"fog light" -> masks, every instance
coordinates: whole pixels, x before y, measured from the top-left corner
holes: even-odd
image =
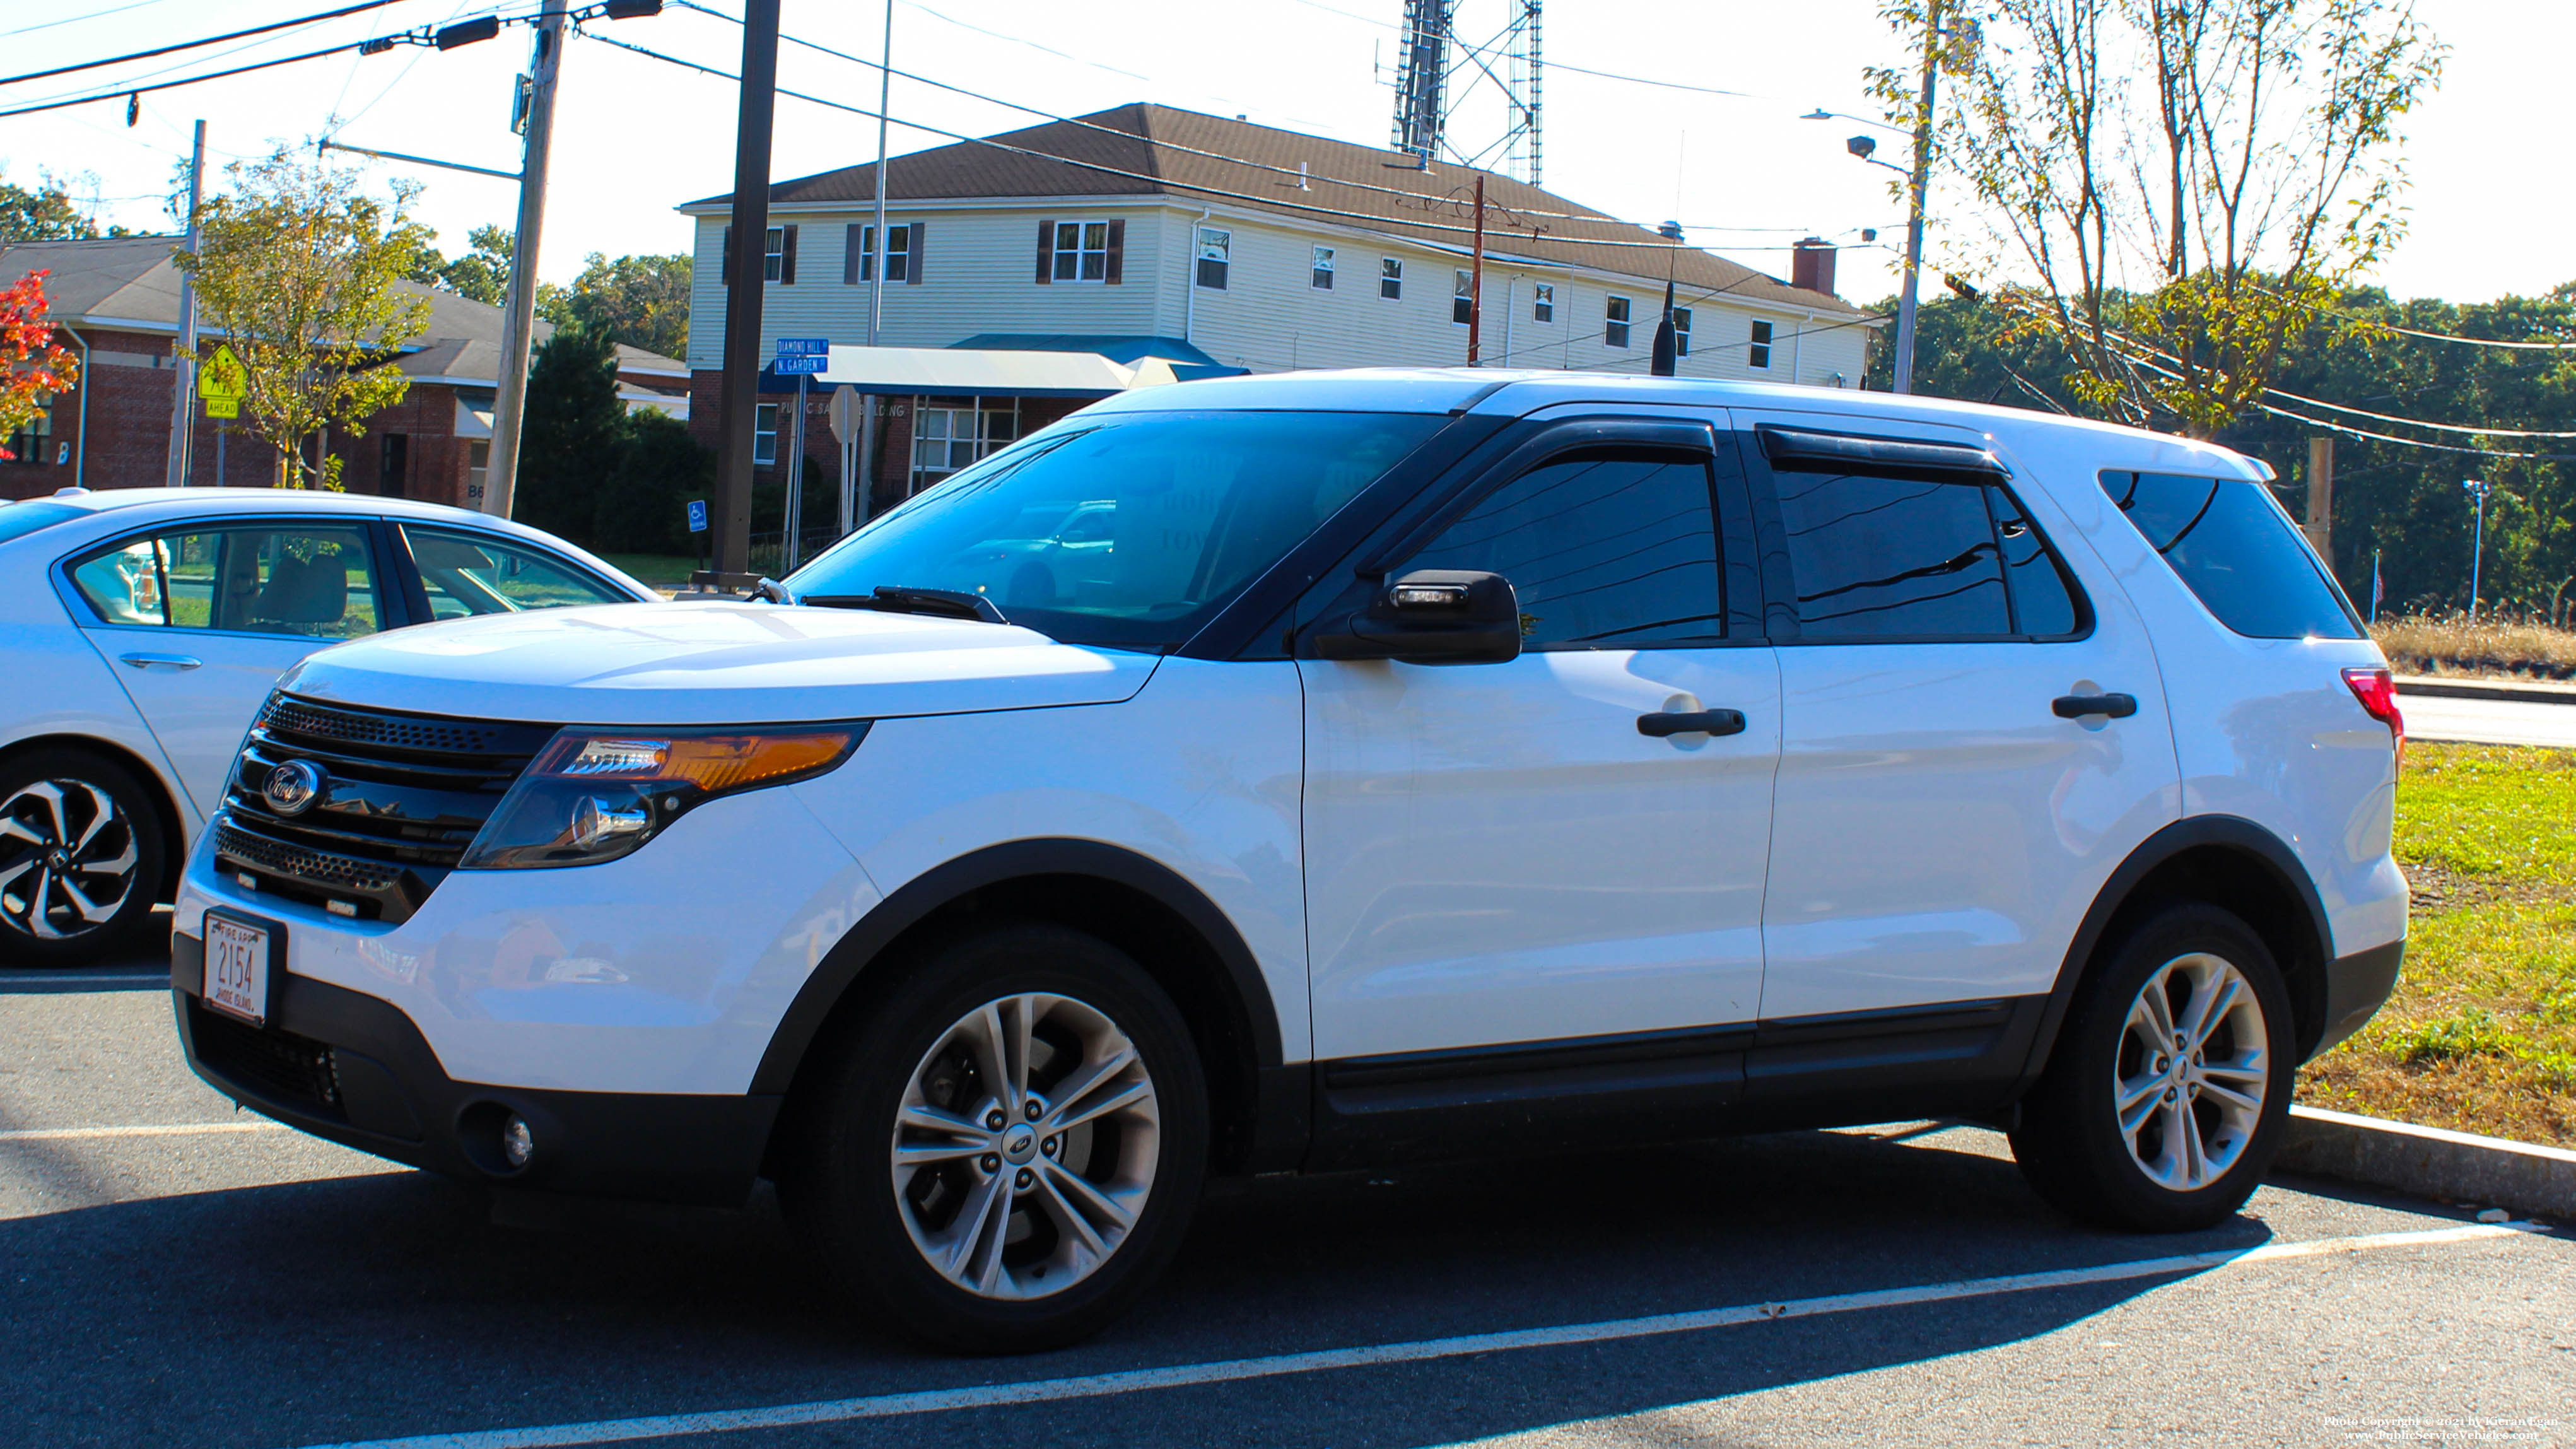
[[[514,1168],[525,1167],[533,1153],[533,1138],[528,1123],[521,1117],[513,1113],[504,1122],[500,1136],[502,1148],[509,1165]]]

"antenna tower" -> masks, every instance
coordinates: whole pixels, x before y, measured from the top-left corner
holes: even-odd
[[[1392,145],[1425,169],[1440,161],[1499,170],[1536,186],[1542,179],[1542,0],[1407,0],[1398,62]],[[1482,43],[1461,38],[1460,11],[1469,11],[1475,34],[1500,21]],[[1482,142],[1472,151],[1453,142],[1453,131],[1479,136]]]

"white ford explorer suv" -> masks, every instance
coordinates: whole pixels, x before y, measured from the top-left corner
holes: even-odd
[[[1426,371],[1291,374],[1172,386],[1100,403],[959,473],[826,552],[759,602],[594,607],[463,620],[339,645],[299,665],[266,704],[177,898],[177,1023],[197,1072],[246,1106],[323,1137],[464,1179],[526,1189],[738,1204],[764,1176],[821,1262],[900,1330],[977,1350],[1061,1343],[1104,1324],[1169,1261],[1206,1179],[1954,1114],[2000,1123],[2038,1193],[2076,1217],[2131,1231],[2206,1226],[2243,1203],[2282,1134],[2295,1066],[2365,1022],[2394,982],[2407,918],[2390,839],[2399,723],[2383,658],[2247,458],[2192,441],[2020,412],[1880,395],[1557,373]]]

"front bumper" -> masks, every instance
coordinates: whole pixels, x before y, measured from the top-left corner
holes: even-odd
[[[210,1085],[250,1110],[343,1145],[459,1179],[530,1190],[739,1207],[757,1177],[782,1097],[556,1090],[490,1086],[451,1079],[413,1019],[387,1000],[290,973],[277,982],[275,1015],[266,1028],[255,1028],[202,1006],[204,947],[200,937],[173,935],[173,1004],[190,1067]],[[536,1149],[524,1166],[512,1168],[499,1148],[500,1124],[513,1112],[528,1122]]]

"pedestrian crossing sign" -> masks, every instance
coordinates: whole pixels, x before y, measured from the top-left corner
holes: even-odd
[[[239,413],[239,405],[246,393],[246,369],[228,345],[219,345],[213,356],[198,369],[198,391],[204,400],[206,417],[214,418],[236,418]]]

